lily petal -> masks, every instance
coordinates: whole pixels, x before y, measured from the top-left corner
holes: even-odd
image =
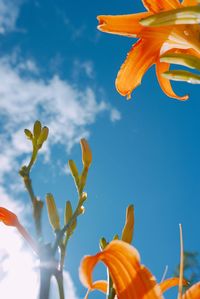
[[[197,0],[183,0],[181,4],[184,6],[194,6],[199,4],[199,1]]]
[[[168,289],[179,285],[179,277],[172,277],[174,278],[170,278],[165,280],[159,284],[162,291],[162,293],[163,293],[168,290]],[[188,283],[184,278],[183,283],[184,286],[188,285]]]
[[[142,0],[144,7],[148,10],[154,13],[161,12],[161,11],[165,11],[178,8],[179,7],[181,7],[181,5],[179,1],[177,0],[146,0]]]
[[[100,291],[104,293],[108,292],[107,291],[107,281],[102,280],[97,280],[99,281],[95,281],[93,284],[92,289],[88,289],[88,290],[85,297],[83,298],[86,299],[87,299],[90,292],[96,290]]]
[[[18,231],[29,244],[31,246],[35,253],[38,253],[38,250],[36,242],[33,239],[26,230],[21,224],[18,219],[18,218],[14,213],[7,209],[3,207],[0,207],[0,222],[3,222],[5,225],[10,226],[16,227]]]
[[[103,251],[94,256],[86,256],[82,261],[80,269],[80,277],[83,284],[87,287],[92,288],[92,272],[97,262],[102,261],[108,268],[113,282],[115,286],[117,297],[119,299],[136,299],[140,298],[147,299],[162,299],[161,290],[159,286],[156,282],[152,274],[145,267],[140,265],[140,259],[139,254],[136,249],[123,241],[115,240],[110,243]]]
[[[131,14],[125,15],[118,15],[114,16],[110,15],[101,15],[97,17],[99,24],[97,28],[101,31],[113,34],[121,35],[131,37],[135,37],[140,33],[143,28],[143,26],[138,22],[142,19],[147,17],[151,15],[152,14],[148,12],[144,12],[144,13]]]
[[[197,283],[193,285],[193,286],[189,288],[183,296],[182,299],[199,299],[200,297],[200,282]]]
[[[161,40],[150,40],[146,39],[144,40],[140,40],[135,44],[133,46],[131,50],[128,54],[126,59],[124,63],[121,67],[119,71],[115,82],[116,88],[121,95],[125,96],[129,99],[132,91],[140,84],[143,76],[148,69],[156,62],[162,42]]]
[[[0,207],[0,221],[2,221],[5,225],[10,226],[19,227],[20,225],[19,221],[16,215],[7,209],[2,207]]]
[[[160,62],[159,59],[156,63],[156,72],[159,84],[165,94],[170,97],[173,98],[184,101],[188,99],[188,95],[183,96],[179,96],[175,94],[173,90],[171,85],[170,80],[167,79],[162,76],[163,73],[169,70],[170,64],[162,62]]]

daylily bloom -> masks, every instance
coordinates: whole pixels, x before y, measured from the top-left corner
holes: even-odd
[[[200,26],[197,24],[186,24],[177,25],[175,19],[174,23],[169,25],[163,24],[156,26],[145,25],[145,19],[151,16],[155,16],[163,12],[168,12],[169,16],[168,17],[170,20],[170,13],[175,12],[176,9],[198,5],[198,0],[184,0],[181,2],[178,0],[142,0],[144,7],[148,10],[145,12],[125,15],[111,16],[102,15],[97,17],[99,22],[98,29],[104,32],[121,35],[129,37],[135,37],[139,39],[133,46],[119,72],[116,79],[116,88],[121,95],[126,96],[130,98],[132,91],[140,84],[144,74],[154,63],[156,66],[156,73],[159,84],[163,91],[167,96],[181,100],[189,99],[187,95],[181,96],[176,95],[173,90],[170,82],[168,78],[162,76],[162,74],[169,70],[170,64],[165,62],[160,62],[160,56],[168,51],[175,52],[177,48],[180,54],[181,53],[193,55],[199,59],[200,57],[200,40],[199,42]]]
[[[1,207],[0,208],[0,222],[3,222],[5,225],[10,226],[16,227],[18,231],[29,244],[36,253],[38,252],[36,243],[35,242],[26,230],[21,224],[19,221],[17,216],[12,212],[5,208]]]
[[[93,256],[85,256],[81,262],[80,271],[80,278],[83,284],[88,288],[88,292],[85,298],[87,298],[90,290],[99,290],[105,293],[107,288],[107,284],[106,281],[99,281],[93,282],[92,277],[92,273],[94,268],[99,261],[103,262],[107,267],[111,276],[116,293],[117,299],[163,299],[163,292],[170,288],[179,284],[181,279],[175,278],[168,279],[158,284],[152,274],[145,266],[140,263],[140,257],[138,251],[132,246],[122,241],[117,240],[113,241],[102,251]],[[180,298],[185,299],[200,299],[200,283],[196,283]],[[184,285],[187,282],[183,281]]]

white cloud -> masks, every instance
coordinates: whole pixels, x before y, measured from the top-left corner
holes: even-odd
[[[96,97],[95,92],[89,85],[80,90],[79,86],[67,81],[62,80],[58,75],[54,75],[51,79],[45,80],[35,76],[35,68],[29,67],[36,65],[30,61],[22,63],[20,60],[20,65],[23,65],[23,73],[20,72],[22,68],[17,65],[13,66],[13,61],[8,57],[0,59],[0,76],[1,80],[0,89],[0,112],[2,132],[0,134],[1,145],[0,152],[0,162],[2,166],[0,170],[0,179],[11,170],[11,166],[16,165],[18,159],[23,153],[28,154],[31,150],[31,146],[25,139],[23,132],[24,128],[31,128],[35,120],[39,119],[50,128],[50,134],[48,146],[49,151],[54,144],[62,144],[66,150],[70,150],[74,144],[78,142],[81,137],[89,135],[89,126],[93,124],[100,113],[107,112],[112,122],[118,120],[120,116],[119,112],[104,101],[98,101]]]
[[[94,67],[92,61],[89,61],[91,60],[81,62],[81,61],[77,59],[74,61],[73,72],[73,77],[74,79],[78,79],[79,75],[82,73],[88,77],[90,79],[94,78]]]
[[[0,0],[0,33],[3,34],[7,33],[7,32],[15,30],[17,18],[18,18],[20,5],[23,2],[19,0]]]
[[[111,113],[110,118],[111,116],[111,121],[113,122],[117,121],[121,119],[121,115],[119,111],[117,109],[113,108],[111,108]]]

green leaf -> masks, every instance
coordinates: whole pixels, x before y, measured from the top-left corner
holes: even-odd
[[[192,6],[190,7],[186,7],[178,9],[174,9],[169,11],[162,12],[148,17],[141,20],[140,23],[144,26],[151,26],[153,27],[166,26],[178,24],[198,24],[200,21],[200,6]]]
[[[192,73],[187,71],[179,70],[173,70],[165,72],[161,75],[170,80],[177,81],[182,81],[187,82],[193,84],[200,84],[200,75]]]

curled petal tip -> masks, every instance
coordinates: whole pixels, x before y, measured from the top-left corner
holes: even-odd
[[[131,92],[127,93],[126,99],[129,100],[131,99]]]
[[[7,209],[2,207],[0,207],[0,221],[2,221],[5,225],[10,226],[18,227],[20,225],[19,222],[19,221],[16,215]]]
[[[106,24],[105,17],[101,15],[96,17],[98,18],[97,19],[99,23],[98,24],[97,29],[100,29],[98,30],[103,31],[103,28]]]

